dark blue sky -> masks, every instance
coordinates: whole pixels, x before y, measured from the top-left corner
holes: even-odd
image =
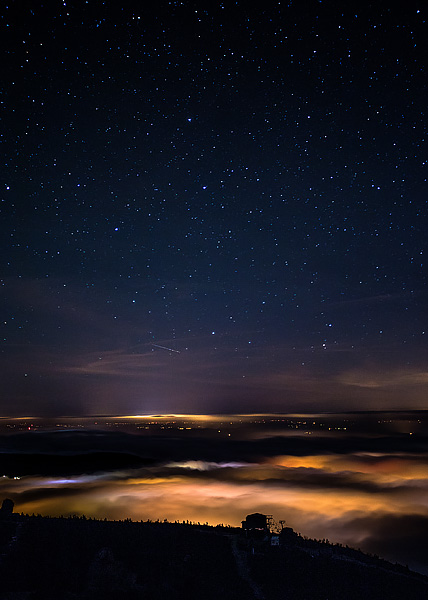
[[[159,2],[155,4],[93,1],[40,6],[22,0],[0,10],[3,59],[1,298],[2,321],[0,367],[3,415],[38,414],[324,410],[425,407],[427,381],[426,312],[427,138],[426,3],[291,2],[260,4],[253,9],[248,2]]]

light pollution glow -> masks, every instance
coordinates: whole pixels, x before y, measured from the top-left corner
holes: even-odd
[[[235,469],[230,481],[216,481],[215,477],[198,481],[185,475],[165,477],[144,477],[132,476],[132,472],[78,477],[72,479],[33,477],[24,477],[17,481],[3,478],[0,483],[2,496],[12,493],[17,496],[33,488],[52,490],[65,487],[74,494],[70,496],[60,493],[53,498],[24,502],[17,507],[22,512],[54,515],[79,513],[98,518],[167,519],[171,521],[188,519],[193,521],[239,525],[244,515],[256,506],[263,512],[285,519],[297,529],[309,535],[319,535],[331,519],[345,519],[350,515],[379,511],[409,512],[408,494],[403,489],[402,496],[391,498],[387,488],[374,499],[372,494],[362,491],[323,489],[316,491],[292,484],[284,488],[275,489],[266,482],[275,478],[278,470],[301,469],[319,471],[325,469],[331,473],[341,473],[345,471],[356,480],[362,479],[361,471],[352,471],[354,464],[341,460],[341,470],[334,470],[331,456],[316,457],[278,457],[265,465],[246,465],[222,468]],[[428,514],[428,469],[413,464],[417,480],[404,470],[409,466],[405,461],[397,461],[398,469],[385,477],[382,471],[364,477],[364,481],[383,482],[393,489],[411,484],[413,496],[417,487],[421,489],[413,508],[417,513],[423,506]],[[182,463],[181,468],[195,470],[193,462],[188,465]],[[211,469],[197,468],[205,473]],[[58,495],[62,499],[58,507]]]
[[[385,474],[385,464],[367,466],[364,462],[348,461],[344,457],[327,456],[303,457],[282,456],[273,458],[263,465],[239,465],[217,466],[213,469],[196,463],[170,465],[184,470],[216,471],[220,468],[228,470],[230,481],[217,481],[215,477],[199,481],[187,476],[139,477],[131,472],[65,478],[24,477],[18,480],[0,479],[0,492],[3,497],[12,495],[17,499],[22,495],[24,501],[18,504],[17,509],[22,512],[49,515],[85,514],[90,517],[115,519],[130,518],[137,520],[146,519],[190,520],[214,524],[221,522],[238,526],[246,513],[255,509],[284,519],[297,530],[314,537],[326,537],[330,521],[344,521],[368,513],[413,513],[428,515],[428,466],[397,459],[388,462]],[[319,473],[347,474],[348,479],[384,485],[383,491],[374,497],[372,493],[347,489],[307,489],[295,483],[290,483],[285,487],[276,488],[269,483],[284,471],[294,474],[296,469],[306,477]],[[25,501],[25,492],[33,489],[46,490],[46,497],[37,500]],[[59,491],[49,499],[49,491]]]
[[[276,520],[284,519],[294,530],[310,537],[325,538],[370,551],[377,549],[373,528],[386,527],[392,518],[396,523],[398,536],[400,519],[420,519],[424,527],[428,521],[428,461],[426,452],[376,452],[364,450],[335,451],[335,444],[347,439],[348,432],[319,429],[318,416],[305,416],[305,427],[290,440],[286,429],[279,438],[281,444],[308,443],[306,455],[287,454],[250,456],[245,458],[223,457],[213,460],[197,458],[197,451],[203,449],[203,440],[224,430],[227,421],[234,436],[264,446],[270,435],[266,423],[274,427],[270,431],[277,435],[277,415],[255,415],[251,416],[152,415],[135,417],[123,417],[122,422],[131,420],[135,427],[142,427],[142,433],[130,436],[131,440],[152,439],[155,433],[147,432],[144,424],[150,423],[163,428],[156,440],[167,443],[179,434],[190,443],[198,427],[203,425],[205,438],[197,438],[193,459],[164,460],[139,468],[102,471],[70,476],[23,476],[18,479],[0,476],[0,497],[12,497],[19,512],[54,516],[80,514],[101,519],[116,519],[186,521],[214,524],[221,523],[238,526],[246,514],[256,511],[273,515]],[[382,551],[386,558],[401,560],[421,570],[428,568],[422,559],[406,560],[398,555],[392,543],[390,556],[387,548]],[[386,425],[379,421],[379,427],[388,427],[388,432],[414,428],[419,421],[410,426],[407,420],[397,420]],[[331,446],[326,452],[310,453],[311,444],[330,435]],[[163,433],[164,424],[176,427],[172,433]],[[73,435],[75,430],[65,432],[56,430],[55,436]],[[182,424],[194,424],[191,431],[183,431]],[[290,424],[302,415],[287,415]],[[400,433],[400,439],[410,440],[409,433]],[[315,428],[310,433],[307,429],[306,422]],[[250,422],[253,429],[245,429]]]

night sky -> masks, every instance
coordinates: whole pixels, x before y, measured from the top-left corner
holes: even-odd
[[[425,2],[294,1],[290,2],[194,2],[59,1],[46,3],[19,0],[1,8],[2,76],[0,294],[2,347],[0,357],[1,415],[140,414],[158,412],[246,412],[426,408],[428,373],[426,336],[427,122],[428,75],[426,71],[427,7]]]

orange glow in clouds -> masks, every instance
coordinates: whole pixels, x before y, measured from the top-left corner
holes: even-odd
[[[283,456],[270,459],[263,464],[203,470],[193,466],[192,473],[197,471],[197,477],[185,475],[139,477],[137,472],[108,474],[65,479],[25,477],[19,480],[1,478],[0,483],[0,495],[14,497],[19,512],[49,515],[85,514],[89,517],[114,519],[155,520],[190,520],[196,522],[216,524],[221,522],[238,526],[245,515],[255,510],[284,519],[296,530],[310,536],[327,537],[330,522],[345,522],[359,515],[386,513],[401,514],[428,514],[428,502],[427,498],[428,478],[426,467],[396,459],[389,461],[386,469],[380,464],[379,473],[375,473],[375,466],[362,470],[365,462],[360,463],[358,459],[325,455],[300,457]],[[385,485],[374,494],[371,486],[375,483]],[[338,476],[339,480],[331,479],[330,475]]]

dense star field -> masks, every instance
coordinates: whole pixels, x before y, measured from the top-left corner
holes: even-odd
[[[426,404],[427,361],[424,311],[427,299],[425,270],[427,175],[426,120],[427,77],[425,60],[427,6],[422,2],[276,2],[253,5],[247,2],[91,2],[11,3],[1,9],[3,115],[2,138],[1,334],[2,413],[7,416],[33,414],[137,414],[160,411],[197,412],[293,410],[337,410],[361,408],[424,408]]]

